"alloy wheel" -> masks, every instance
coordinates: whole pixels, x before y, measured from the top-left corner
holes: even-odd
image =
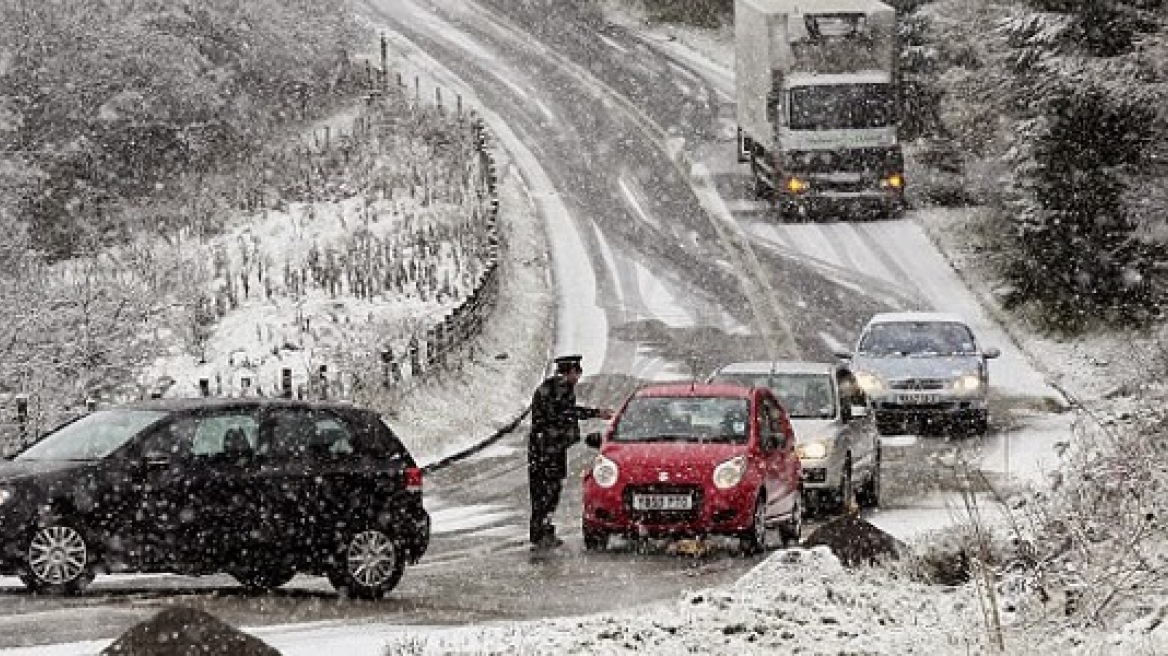
[[[346,557],[349,576],[359,585],[369,588],[378,588],[394,577],[398,564],[399,557],[396,546],[389,536],[379,531],[371,530],[356,534],[349,542]]]
[[[38,581],[48,585],[60,586],[67,585],[81,578],[87,570],[89,556],[87,546],[83,537],[77,530],[69,526],[55,525],[39,529],[30,542],[27,555],[29,571],[35,576]]]

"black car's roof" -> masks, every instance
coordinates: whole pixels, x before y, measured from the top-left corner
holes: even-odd
[[[231,408],[293,408],[329,410],[351,413],[372,413],[376,411],[349,403],[330,401],[310,401],[270,397],[182,397],[180,398],[164,398],[136,401],[109,407],[108,409],[118,408],[146,410],[156,410],[170,412],[186,412],[208,409]]]

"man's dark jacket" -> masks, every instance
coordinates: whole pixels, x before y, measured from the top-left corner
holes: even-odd
[[[531,431],[528,444],[529,474],[548,479],[567,477],[567,452],[569,447],[580,440],[579,420],[599,417],[599,409],[577,406],[574,388],[564,377],[556,375],[547,379],[535,390],[531,405]]]

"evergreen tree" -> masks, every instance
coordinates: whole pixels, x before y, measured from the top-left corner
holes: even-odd
[[[1164,257],[1163,246],[1140,238],[1137,221],[1129,206],[1131,184],[1148,166],[1153,144],[1164,139],[1157,127],[1154,94],[1150,94],[1146,68],[1138,62],[1140,35],[1157,27],[1148,10],[1151,3],[1108,0],[1035,0],[1035,11],[1020,12],[1006,24],[1006,33],[1014,49],[1012,113],[1020,120],[1011,158],[1013,190],[1004,207],[1015,228],[1004,239],[1003,273],[1012,286],[1008,301],[1012,305],[1037,304],[1041,321],[1050,329],[1077,332],[1096,322],[1120,322],[1125,325],[1141,325],[1158,316],[1160,295],[1153,277],[1156,262]]]

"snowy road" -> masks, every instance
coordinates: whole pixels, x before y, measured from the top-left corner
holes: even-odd
[[[729,360],[790,356],[825,358],[848,345],[873,311],[938,308],[967,316],[984,342],[1004,350],[991,369],[995,392],[995,432],[983,443],[963,444],[955,456],[951,445],[910,440],[890,441],[885,504],[870,519],[903,537],[949,523],[958,504],[952,494],[962,456],[992,474],[1035,475],[1065,431],[1066,419],[1037,410],[1054,392],[980,306],[926,236],[915,218],[875,223],[778,224],[747,194],[746,172],[733,161],[733,141],[726,138],[727,96],[718,66],[663,55],[640,39],[586,16],[571,2],[553,22],[510,0],[488,0],[478,5],[460,0],[370,0],[370,14],[407,56],[402,73],[428,95],[435,79],[481,109],[548,223],[560,296],[558,350],[581,350],[600,371],[585,392],[595,400],[612,403],[636,383],[705,372]],[[485,453],[427,480],[427,504],[436,519],[433,548],[389,599],[375,603],[338,602],[324,580],[303,577],[269,597],[247,596],[225,578],[102,577],[90,595],[78,601],[25,596],[15,580],[0,580],[0,647],[107,637],[175,601],[204,608],[237,625],[371,618],[401,624],[459,624],[588,613],[676,597],[682,590],[732,581],[759,561],[722,549],[701,560],[676,557],[663,547],[642,553],[620,548],[606,554],[581,554],[578,526],[579,480],[573,476],[558,518],[572,548],[563,557],[533,563],[524,544],[527,514],[521,431]],[[582,470],[590,454],[579,448],[572,468]]]

